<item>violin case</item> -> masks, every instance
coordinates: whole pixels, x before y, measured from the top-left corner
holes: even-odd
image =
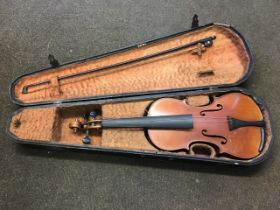
[[[248,78],[252,72],[253,60],[249,47],[243,36],[232,26],[222,24],[212,23],[185,31],[135,45],[100,55],[60,65],[53,56],[49,56],[51,67],[20,76],[11,83],[10,92],[12,102],[22,107],[13,113],[8,121],[7,132],[16,143],[46,146],[54,148],[67,148],[100,152],[125,154],[166,158],[176,160],[182,159],[238,165],[254,165],[260,163],[269,156],[273,140],[269,112],[263,101],[247,90],[238,86]],[[99,110],[103,119],[131,117],[140,117],[144,115],[149,105],[154,101],[161,98],[169,98],[186,99],[189,105],[200,107],[208,104],[211,97],[233,92],[248,95],[256,102],[262,112],[265,123],[263,130],[264,139],[261,150],[258,156],[250,159],[240,159],[227,156],[216,156],[209,152],[209,148],[201,146],[192,152],[184,151],[172,152],[159,150],[148,141],[143,130],[136,128],[105,129],[101,132],[92,134],[90,144],[84,144],[82,140],[85,134],[81,133],[75,134],[69,127],[69,123],[78,118],[83,118],[84,114],[93,110]],[[205,38],[215,36],[213,44],[205,49],[197,45],[170,53],[122,66],[116,64],[167,51]],[[98,69],[115,65],[116,66],[107,70],[86,74],[82,73],[94,69]],[[81,73],[77,76],[62,80],[58,78],[77,73]],[[30,84],[36,84],[28,87],[28,93],[24,89]],[[41,84],[45,79],[50,82]]]

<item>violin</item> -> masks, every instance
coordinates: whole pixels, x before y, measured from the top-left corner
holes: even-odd
[[[141,128],[145,129],[149,141],[159,150],[175,152],[183,150],[190,151],[190,147],[196,143],[208,145],[215,148],[217,155],[227,155],[242,159],[249,159],[257,156],[262,148],[264,139],[263,132],[263,128],[265,124],[260,108],[251,97],[240,93],[231,93],[220,96],[214,96],[208,105],[196,107],[187,104],[186,100],[181,100],[173,98],[162,98],[155,101],[147,108],[147,115],[142,117],[109,119],[96,119],[96,112],[91,112],[89,118],[83,122],[77,119],[68,125],[74,132],[83,131],[87,133],[84,139],[84,143],[89,143],[89,131],[95,129],[118,128]]]

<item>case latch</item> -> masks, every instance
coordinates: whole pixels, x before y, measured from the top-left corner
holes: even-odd
[[[61,66],[60,65],[58,60],[56,59],[55,58],[52,54],[49,54],[48,58],[49,62],[53,69],[54,68]]]
[[[199,21],[197,13],[196,15],[195,13],[192,19],[191,29],[192,27],[192,29],[195,28],[199,27]]]

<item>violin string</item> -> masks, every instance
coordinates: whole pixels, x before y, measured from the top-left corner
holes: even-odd
[[[221,120],[223,120],[227,121],[228,119],[228,117],[191,117],[194,119],[206,120],[210,120],[215,119],[223,121]],[[127,118],[131,119],[136,118],[141,118],[143,117],[125,117],[123,118],[106,118],[101,120],[105,120],[118,119],[123,119]],[[143,118],[156,117],[164,116],[167,117],[169,116],[172,117],[177,115],[160,115],[158,116],[146,116],[146,117],[144,116]]]

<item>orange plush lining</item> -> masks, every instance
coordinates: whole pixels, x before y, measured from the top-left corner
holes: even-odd
[[[133,49],[121,52],[101,58],[88,60],[80,63],[71,64],[46,71],[35,73],[31,75],[23,77],[17,82],[14,88],[15,98],[23,103],[29,103],[60,100],[62,99],[81,98],[98,96],[142,92],[160,90],[175,89],[215,85],[232,84],[242,79],[247,72],[250,61],[246,50],[244,44],[238,35],[229,28],[224,26],[213,25],[195,31],[159,41]],[[110,70],[58,81],[57,77],[68,75],[106,66],[142,57],[180,46],[198,40],[206,38],[212,36],[216,36],[212,47],[206,49],[200,56],[189,51],[197,46],[189,48],[134,64],[132,64]],[[43,81],[48,79],[52,83],[33,87],[29,87],[29,94],[23,94],[22,90],[25,85]]]

